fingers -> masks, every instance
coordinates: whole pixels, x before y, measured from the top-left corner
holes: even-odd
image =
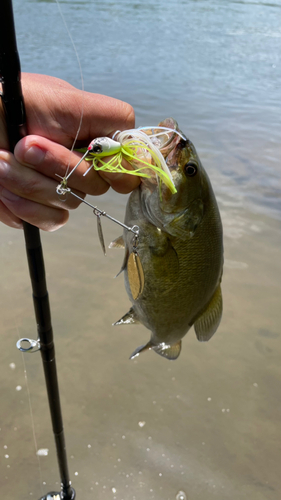
[[[20,197],[0,186],[0,220],[8,226],[16,228],[22,228],[22,220],[23,220],[45,231],[54,231],[66,224],[69,214],[67,210],[57,209],[36,203],[37,202],[30,201]]]
[[[64,81],[50,76],[22,73],[22,85],[26,111],[28,129],[29,133],[42,136],[70,148],[75,138],[80,125],[81,117],[82,121],[78,139],[82,145],[88,144],[93,138],[109,135],[117,130],[125,130],[134,127],[134,110],[129,104],[110,97],[81,91]],[[0,148],[9,149],[8,140],[6,132],[5,119],[2,104],[0,99]]]
[[[16,146],[15,153],[20,162],[9,152],[0,150],[0,220],[7,225],[18,228],[22,226],[21,219],[47,231],[52,231],[64,225],[68,219],[68,210],[76,209],[81,202],[69,194],[64,202],[57,194],[56,188],[60,181],[56,174],[63,178],[67,170],[71,171],[82,156],[78,153],[71,153],[65,148],[44,138],[35,136],[28,136],[20,141]],[[69,179],[68,186],[82,198],[87,194],[98,195],[105,193],[110,185],[119,192],[124,193],[129,192],[139,184],[139,178],[124,174],[112,174],[105,172],[99,173],[93,169],[83,178],[83,174],[88,168],[90,163],[83,161]],[[26,161],[31,162],[27,165],[23,165]]]
[[[7,151],[0,150],[0,220],[11,227],[22,227],[21,219],[47,231],[52,231],[64,225],[68,219],[68,210],[76,208],[81,202],[69,194],[64,202],[56,193],[56,188],[60,181],[59,177],[64,177],[67,170],[71,171],[81,157],[80,153],[72,152],[60,145],[41,137],[35,136],[27,136],[18,143],[15,149],[15,156]],[[86,194],[99,195],[105,193],[110,185],[116,190],[122,193],[128,193],[139,184],[139,178],[125,174],[113,174],[105,172],[97,172],[92,168],[86,177],[82,176],[90,165],[84,160],[69,178],[68,185],[83,199]]]
[[[27,165],[32,169],[54,180],[58,184],[63,177],[75,167],[82,155],[76,152],[71,153],[68,149],[47,139],[36,136],[27,136],[18,143],[15,149],[15,158],[21,163]],[[69,179],[69,187],[75,188],[88,194],[97,195],[103,194],[107,191],[109,187],[108,183],[104,180],[95,172],[90,172],[89,177],[92,180],[89,183],[89,188],[86,192],[86,183],[83,174],[89,167],[89,163],[84,160],[78,168]]]
[[[22,220],[15,216],[5,205],[1,200],[0,203],[0,221],[4,223],[4,224],[13,228],[20,229],[23,227]]]
[[[57,196],[56,189],[59,179],[56,174],[62,177],[75,166],[81,155],[68,150],[76,139],[78,147],[87,145],[95,137],[109,136],[117,130],[134,128],[134,110],[129,104],[109,97],[80,91],[62,80],[44,75],[22,74],[22,82],[29,134],[37,134],[22,139],[16,146],[15,157],[6,151],[0,151],[0,220],[11,227],[22,227],[21,219],[48,231],[56,229],[65,223],[68,217],[68,210],[78,207],[79,202],[70,195],[65,203]],[[93,195],[104,194],[111,185],[119,193],[128,193],[139,184],[139,179],[134,176],[104,172],[97,173],[93,168],[85,178],[82,174],[88,169],[89,163],[84,161],[69,179],[69,186],[83,198],[88,193]],[[8,150],[8,143],[3,108],[0,99],[0,147]],[[78,139],[75,137],[79,129]]]
[[[140,183],[140,177],[128,174],[104,172],[100,171],[99,174],[116,192],[123,194],[128,194],[137,187]],[[123,166],[127,168],[128,170],[132,169],[131,165],[126,162],[122,161]]]
[[[22,228],[22,220],[30,223],[46,231],[54,231],[66,223],[68,219],[68,209],[76,208],[80,202],[72,196],[64,203],[59,198],[55,191],[56,187],[56,182],[27,167],[24,167],[17,162],[12,154],[5,151],[0,151],[0,221],[11,227],[18,228]],[[83,193],[78,194],[83,197]]]
[[[15,149],[15,156],[18,161],[47,176],[59,183],[59,177],[64,177],[67,171],[70,172],[81,158],[82,154],[75,152],[70,153],[68,149],[47,139],[37,136],[27,136],[18,143]],[[86,194],[97,195],[104,194],[110,186],[119,193],[128,193],[137,187],[140,181],[136,176],[118,173],[114,174],[107,172],[91,170],[85,178],[83,175],[90,166],[90,162],[84,160],[70,177],[68,183],[70,188],[74,188]],[[128,163],[126,167],[131,168]]]
[[[118,130],[125,130],[134,127],[134,110],[129,104],[113,98],[102,95],[83,92],[75,88],[65,81],[45,75],[23,74],[22,83],[28,121],[28,127],[29,133],[43,136],[58,143],[70,148],[76,135],[82,115],[82,125],[79,133],[78,140],[88,144],[92,138],[106,136]]]
[[[10,152],[0,151],[0,183],[2,188],[20,197],[48,207],[59,208],[64,210],[78,208],[76,207],[80,204],[75,197],[69,196],[65,202],[63,202],[56,192],[56,187],[58,182],[30,168],[21,165]],[[83,193],[78,191],[79,196],[84,197]]]

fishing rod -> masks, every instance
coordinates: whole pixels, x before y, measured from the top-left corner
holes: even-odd
[[[58,382],[55,355],[55,351],[48,294],[46,283],[44,261],[39,229],[26,222],[23,222],[24,235],[31,282],[38,335],[38,340],[24,339],[18,340],[17,347],[24,352],[33,352],[40,350],[42,359],[51,417],[61,482],[61,492],[49,492],[39,500],[74,500],[76,495],[70,481],[67,460]],[[5,116],[7,132],[9,143],[9,149],[12,153],[18,141],[26,135],[26,118],[24,102],[21,85],[21,74],[20,61],[17,49],[12,0],[1,0],[0,33],[0,81],[2,85],[2,91],[1,98]]]

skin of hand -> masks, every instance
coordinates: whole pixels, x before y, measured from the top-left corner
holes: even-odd
[[[134,127],[134,110],[129,104],[107,96],[89,93],[78,90],[65,81],[50,76],[31,74],[22,74],[22,86],[26,110],[28,135],[17,143],[14,154],[7,151],[8,146],[3,109],[0,104],[0,221],[13,228],[21,228],[23,220],[47,231],[54,231],[66,223],[69,216],[69,210],[77,208],[80,202],[71,195],[63,203],[55,191],[60,181],[56,174],[64,176],[68,166],[72,170],[83,154],[70,151],[79,126],[82,110],[83,114],[82,124],[76,144],[77,148],[86,146],[96,137],[110,136],[117,130],[126,130]],[[86,194],[100,195],[106,192],[110,186],[119,193],[127,193],[136,188],[140,181],[138,177],[124,174],[114,174],[92,170],[83,178],[83,173],[88,169],[89,163],[84,160],[69,179],[68,185],[83,199]]]

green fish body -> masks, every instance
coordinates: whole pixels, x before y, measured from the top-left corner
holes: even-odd
[[[147,344],[136,349],[131,358],[148,349],[152,349],[159,354],[169,359],[177,359],[181,350],[181,340],[193,325],[199,341],[208,341],[218,328],[222,314],[222,304],[221,283],[223,267],[223,237],[221,220],[217,204],[210,181],[191,142],[174,134],[168,145],[161,150],[171,173],[178,193],[172,194],[165,185],[161,185],[160,190],[156,179],[144,179],[138,189],[131,193],[126,209],[125,224],[131,227],[135,225],[139,226],[139,237],[136,244],[133,234],[124,230],[123,240],[125,248],[125,257],[123,266],[126,290],[133,306],[115,325],[141,323],[151,331],[151,338]],[[170,118],[159,124],[177,129],[177,123]],[[111,246],[122,246],[122,238],[118,238]]]

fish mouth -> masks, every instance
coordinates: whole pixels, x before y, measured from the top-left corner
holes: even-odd
[[[168,161],[168,158],[176,148],[180,141],[184,143],[188,140],[179,129],[177,122],[172,118],[168,118],[160,122],[157,127],[145,127],[142,129],[160,152],[171,175],[177,166]],[[142,178],[141,182],[148,190],[153,191],[158,183],[162,190],[164,195],[166,197],[165,185],[159,179],[158,175],[154,172],[149,171],[149,178]],[[171,189],[167,187],[168,192],[172,194]],[[161,199],[161,192],[160,196]]]
[[[186,136],[179,130],[178,124],[176,120],[172,118],[167,118],[159,123],[157,127],[146,127],[139,129],[144,131],[155,145],[160,151],[162,155],[165,159],[176,146],[180,140],[187,140]]]
[[[170,234],[174,233],[174,229],[170,225],[185,215],[187,209],[186,205],[179,207],[176,211],[176,194],[173,194],[169,188],[163,182],[159,181],[159,177],[154,173],[148,178],[142,178],[140,187],[141,197],[141,204],[144,215],[149,222],[160,229]],[[177,122],[172,118],[168,118],[159,123],[158,127],[146,129],[145,132],[155,140],[160,141],[156,144],[164,158],[175,184],[181,180],[178,177],[178,165],[177,158],[179,146],[186,147],[188,140],[179,129]],[[169,130],[162,131],[165,127]]]

